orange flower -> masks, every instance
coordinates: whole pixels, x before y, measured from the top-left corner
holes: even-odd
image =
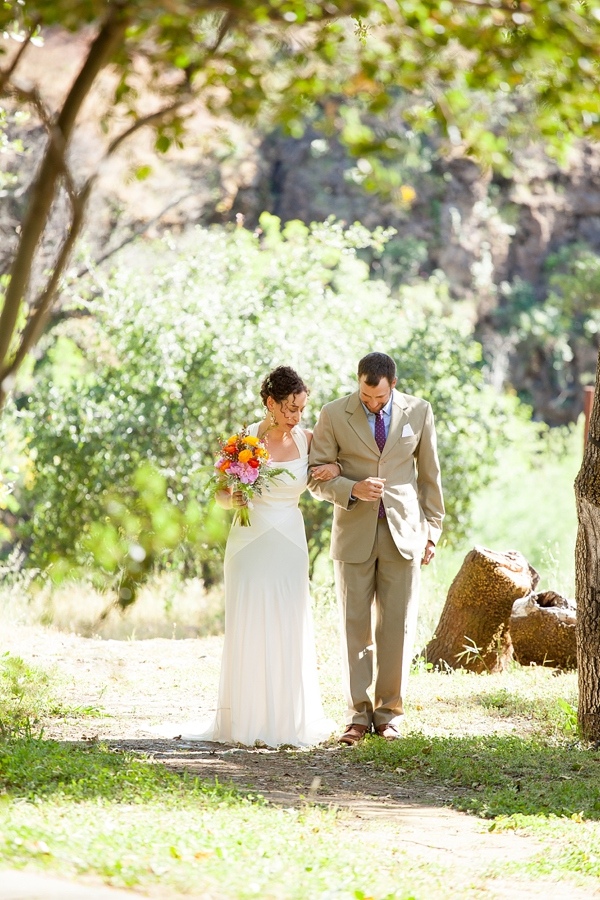
[[[249,460],[253,458],[253,452],[249,449],[245,449],[240,452],[238,456],[239,462],[244,463],[248,462]]]
[[[231,461],[227,459],[224,459],[219,463],[217,467],[222,471],[226,471],[231,465]]]

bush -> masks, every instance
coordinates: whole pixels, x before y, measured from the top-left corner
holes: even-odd
[[[508,337],[513,347],[513,369],[522,399],[533,405],[537,415],[552,425],[575,422],[582,409],[582,386],[594,384],[600,340],[600,255],[583,242],[563,246],[557,253],[549,255],[546,261],[547,293],[544,298],[537,297],[532,284],[518,281],[505,287],[501,305],[495,312],[494,319],[497,329]]]
[[[42,670],[25,663],[22,658],[6,653],[0,655],[0,741],[20,737],[31,737],[40,730],[43,717],[51,713],[57,705],[54,699],[52,681],[49,675]]]

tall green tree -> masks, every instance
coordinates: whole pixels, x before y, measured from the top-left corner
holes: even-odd
[[[98,169],[82,177],[72,168],[69,150],[85,102],[105,68],[113,72],[115,87],[110,103],[96,112],[109,132],[103,158],[116,153],[127,138],[143,127],[154,128],[159,152],[182,138],[186,113],[198,102],[213,113],[242,119],[261,117],[299,130],[305,112],[323,96],[359,98],[367,112],[382,110],[400,89],[408,94],[403,116],[419,129],[441,122],[453,153],[478,153],[492,162],[506,153],[506,135],[532,127],[558,144],[573,136],[597,134],[600,128],[599,56],[600,42],[600,4],[585,0],[373,0],[159,0],[5,0],[0,6],[0,30],[6,63],[0,70],[0,95],[29,106],[46,129],[46,143],[31,188],[0,312],[0,409],[20,367],[46,327],[66,265],[81,230]],[[19,79],[24,61],[46,29],[58,27],[79,33],[88,47],[80,70],[59,106],[50,105],[42,83],[32,85]],[[69,222],[42,280],[31,279],[57,200],[64,194],[69,199]],[[394,135],[379,136],[356,120],[345,131],[346,140],[360,153],[387,144],[394,153]],[[473,100],[477,91],[497,97],[503,112],[492,132],[488,116]],[[148,111],[147,91],[142,102],[136,86],[141,78],[154,92],[155,106]],[[513,114],[526,109],[526,117]]]

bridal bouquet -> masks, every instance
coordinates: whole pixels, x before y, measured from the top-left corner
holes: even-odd
[[[234,509],[233,525],[237,522],[242,526],[250,526],[250,510],[252,506],[251,500],[255,494],[260,494],[268,482],[285,473],[290,474],[286,468],[268,466],[270,456],[263,442],[258,438],[248,434],[246,429],[242,428],[239,432],[220,442],[220,449],[215,467],[215,475],[211,478],[213,494],[223,490],[231,490],[241,493],[248,504]]]

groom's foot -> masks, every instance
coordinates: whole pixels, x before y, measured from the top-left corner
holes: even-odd
[[[397,727],[389,722],[375,727],[375,733],[386,740],[390,741],[400,739],[401,735]]]
[[[338,740],[339,743],[349,745],[353,745],[361,741],[369,730],[368,726],[355,723],[352,723],[347,726],[344,732]]]

